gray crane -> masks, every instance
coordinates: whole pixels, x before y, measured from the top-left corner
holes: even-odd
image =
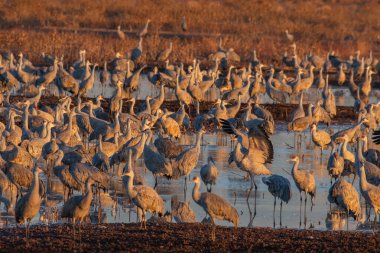
[[[181,24],[181,28],[183,32],[186,32],[188,29],[187,25],[186,18],[184,15],[182,18]]]
[[[164,215],[165,205],[162,199],[155,190],[148,186],[142,185],[133,185],[134,172],[131,170],[123,174],[122,178],[125,186],[128,197],[132,200],[133,204],[137,206],[142,212],[142,216],[141,227],[143,224],[146,230],[146,211],[153,213],[158,214],[160,217]]]
[[[143,37],[139,37],[139,42],[138,47],[134,48],[131,53],[131,58],[133,61],[137,61],[141,56],[143,51],[142,45]]]
[[[374,221],[376,224],[377,220],[377,215],[380,214],[380,187],[378,186],[373,185],[367,181],[366,176],[366,174],[364,166],[360,166],[360,190],[367,204],[369,204],[374,210]]]
[[[310,129],[313,143],[321,149],[321,160],[322,162],[322,158],[323,150],[324,148],[331,143],[331,139],[330,134],[323,130],[318,130],[316,124],[313,124]]]
[[[202,207],[206,213],[210,216],[212,223],[212,231],[211,238],[214,242],[216,238],[216,228],[215,219],[227,220],[233,223],[235,227],[235,236],[236,236],[238,224],[239,224],[239,216],[237,211],[234,207],[221,197],[213,193],[207,192],[200,193],[199,189],[201,182],[200,178],[196,176],[193,180],[195,184],[193,190],[192,196],[195,203]]]
[[[81,232],[81,222],[89,215],[91,203],[93,198],[93,195],[91,187],[94,182],[91,178],[92,177],[88,177],[85,184],[86,184],[86,193],[83,195],[78,196],[74,196],[67,200],[62,209],[61,216],[63,218],[65,218],[72,219],[73,229],[73,235],[75,241],[76,220],[79,220],[79,236]]]
[[[164,112],[160,119],[161,125],[163,129],[170,137],[175,138],[177,139],[181,137],[181,132],[179,124],[173,118],[169,117],[169,113],[170,113],[166,108]]]
[[[206,186],[208,192],[211,192],[211,187],[216,184],[216,181],[219,175],[219,173],[214,160],[211,156],[210,157],[209,155],[207,164],[203,165],[200,170],[200,175],[202,180]],[[210,188],[208,188],[208,185],[210,185]]]
[[[172,195],[171,200],[171,215],[174,219],[176,223],[195,223],[196,221],[196,215],[194,211],[190,208],[189,202],[184,202],[178,201],[178,199],[177,195]]]
[[[39,193],[39,173],[43,171],[38,167],[35,161],[33,172],[33,182],[27,194],[20,198],[17,202],[15,208],[15,219],[17,223],[24,223],[26,230],[26,237],[28,241],[29,235],[29,230],[30,222],[38,213],[40,208],[41,200]]]
[[[103,70],[99,73],[100,82],[102,86],[102,95],[104,92],[104,87],[109,78],[109,75],[107,67],[107,61],[105,61],[103,66]]]
[[[268,190],[272,195],[274,198],[273,220],[275,227],[275,216],[276,198],[280,199],[280,226],[282,226],[282,205],[284,201],[287,205],[292,196],[291,188],[290,183],[288,179],[282,176],[278,175],[270,175],[272,176],[262,178],[263,183],[267,185],[268,186]]]
[[[173,49],[173,44],[174,43],[170,42],[169,48],[166,49],[160,52],[157,57],[157,61],[158,61],[162,62],[167,60],[169,57]]]
[[[197,165],[199,157],[202,137],[204,130],[202,130],[197,133],[195,146],[192,147],[181,152],[175,159],[173,165],[173,172],[172,176],[175,180],[181,176],[185,176],[185,191],[186,193],[187,183],[187,177],[191,172]]]
[[[54,173],[60,180],[65,187],[64,190],[64,199],[71,196],[73,192],[73,190],[77,190],[77,191],[81,190],[81,186],[73,177],[70,173],[69,168],[69,166],[67,165],[62,164],[62,160],[65,154],[62,150],[58,150],[56,156],[56,160],[54,161],[53,170]],[[67,194],[66,193],[66,189],[68,189]]]
[[[345,162],[343,157],[339,155],[339,152],[335,150],[335,146],[336,146],[335,142],[330,143],[332,144],[331,152],[328,160],[327,167],[328,172],[331,177],[331,181],[333,177],[335,180],[342,175],[343,170],[344,172]]]
[[[314,203],[313,204],[313,199],[315,196],[316,192],[316,188],[315,179],[313,174],[307,171],[303,170],[299,170],[299,156],[295,155],[291,158],[292,159],[287,160],[294,163],[292,170],[292,175],[295,183],[300,193],[300,206],[302,206],[302,192],[305,192],[305,206],[306,208],[307,199],[307,195],[308,193],[311,197],[311,210]]]
[[[154,190],[157,186],[157,176],[166,176],[167,178],[171,178],[173,172],[172,171],[172,166],[171,162],[166,160],[164,156],[152,149],[152,147],[148,144],[150,143],[145,143],[143,154],[144,158],[144,163],[147,169],[152,172],[152,173],[155,178],[155,181]],[[129,152],[130,159],[128,160],[132,160],[132,152]]]
[[[140,38],[144,36],[148,33],[148,29],[149,23],[152,21],[149,19],[147,19],[147,21],[143,29],[144,30],[141,30],[138,34],[138,35]]]
[[[92,158],[92,165],[98,168],[102,171],[109,172],[110,170],[110,168],[109,157],[103,152],[102,135],[99,135],[97,150],[97,151],[93,157]]]
[[[119,39],[124,40],[125,40],[125,35],[123,31],[122,32],[121,27],[120,24],[117,28],[117,34],[119,38]]]
[[[93,88],[95,81],[95,70],[98,65],[98,64],[95,63],[91,72],[91,74],[88,78],[83,80],[80,84],[79,89],[78,96],[84,96]]]
[[[361,211],[360,203],[359,199],[359,195],[354,186],[346,181],[342,178],[340,178],[330,187],[329,192],[328,199],[330,203],[335,203],[339,208],[343,209],[346,213],[348,218],[349,215],[353,216],[355,220],[359,220]],[[347,224],[348,227],[348,221]]]
[[[166,158],[173,159],[177,157],[183,151],[183,147],[180,145],[176,143],[169,138],[167,137],[165,138],[161,135],[159,135],[154,142],[155,147],[156,147],[158,152]]]

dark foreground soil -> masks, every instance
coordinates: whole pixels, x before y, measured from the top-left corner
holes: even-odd
[[[199,224],[178,224],[168,223],[166,224],[148,224],[146,230],[140,228],[139,224],[121,224],[83,225],[81,232],[81,242],[78,237],[74,244],[71,226],[67,225],[55,225],[51,227],[37,226],[31,227],[29,241],[27,245],[23,228],[12,228],[0,229],[0,252],[71,252],[75,251],[92,252],[104,251],[109,252],[122,251],[137,252],[260,252],[377,252],[380,248],[380,234],[357,232],[344,232],[322,231],[282,229],[258,228],[239,228],[237,238],[233,237],[234,233],[234,228],[218,227],[216,231],[216,241],[212,242],[210,238],[211,226]]]

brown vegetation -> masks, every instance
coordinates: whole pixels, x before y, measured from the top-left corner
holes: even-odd
[[[245,62],[252,57],[252,49],[256,47],[260,59],[270,63],[280,59],[287,44],[284,30],[288,29],[295,37],[301,54],[311,50],[320,55],[325,55],[328,50],[333,49],[339,55],[348,56],[359,48],[366,55],[370,49],[376,50],[379,46],[380,22],[380,1],[357,1],[353,0],[329,1],[288,1],[274,0],[264,1],[226,0],[220,1],[196,0],[150,0],[130,1],[116,0],[112,1],[102,0],[91,1],[87,0],[43,0],[37,1],[15,0],[13,1],[0,1],[0,41],[2,50],[24,51],[31,60],[39,60],[40,52],[54,53],[58,55],[64,54],[67,61],[77,59],[78,50],[82,48],[87,49],[90,59],[100,62],[114,56],[116,52],[126,52],[137,46],[138,40],[136,36],[127,38],[126,42],[122,42],[113,33],[81,32],[80,33],[39,30],[44,27],[89,28],[98,28],[115,29],[118,24],[127,31],[138,31],[143,27],[147,18],[152,20],[148,36],[144,42],[144,60],[152,61],[160,50],[168,46],[168,40],[173,41],[174,53],[171,57],[172,62],[180,60],[190,63],[193,58],[206,59],[209,54],[217,49],[218,35],[225,37],[225,48],[233,47]],[[182,35],[180,21],[182,16],[186,16],[188,24],[188,34],[204,34],[217,36],[169,37],[158,36],[162,31]]]

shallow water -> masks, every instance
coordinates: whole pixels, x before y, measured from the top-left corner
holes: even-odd
[[[330,186],[330,179],[326,169],[326,165],[330,150],[323,151],[323,165],[320,165],[320,150],[315,148],[310,142],[308,133],[304,136],[301,149],[297,151],[293,149],[294,134],[283,130],[285,125],[279,125],[276,132],[271,138],[275,151],[274,160],[272,164],[268,166],[274,174],[282,175],[290,180],[292,189],[292,198],[289,203],[283,205],[282,218],[282,227],[294,228],[337,229],[346,229],[346,222],[345,218],[339,219],[336,212],[329,213],[335,209],[334,205],[330,205],[327,200],[328,191]],[[250,182],[243,179],[245,174],[234,165],[228,165],[228,158],[231,147],[230,137],[224,134],[205,134],[198,165],[190,174],[190,179],[199,174],[200,167],[207,162],[208,155],[213,157],[219,170],[220,174],[216,185],[212,187],[212,192],[221,196],[236,207],[240,216],[240,222],[239,226],[244,227],[250,223],[251,219],[249,209],[254,210],[254,193],[252,192],[249,200],[249,208],[246,200],[247,190],[250,186]],[[94,206],[91,211],[93,223],[97,221],[99,216],[103,222],[136,222],[136,210],[130,207],[124,193],[125,192],[119,178],[114,177],[114,186],[109,193],[102,194],[101,216]],[[315,204],[311,212],[310,208],[310,197],[305,211],[304,206],[300,215],[299,193],[290,174],[292,164],[285,161],[293,154],[303,154],[302,169],[313,171],[316,179],[317,189]],[[262,181],[262,176],[258,176],[254,179],[258,187],[257,196],[257,213],[252,221],[251,226],[270,227],[280,227],[279,207],[280,201],[277,202],[275,222],[273,218],[273,198]],[[157,190],[166,203],[166,210],[170,211],[171,195],[177,195],[180,201],[184,201],[184,178],[177,180],[169,180],[159,177]],[[57,205],[53,210],[59,210],[63,204],[61,196],[63,189],[58,179],[54,178],[49,198],[59,199],[55,201],[49,201],[48,205]],[[188,180],[186,197],[195,213],[199,222],[205,217],[205,213],[192,199],[191,192],[194,184]],[[151,173],[144,168],[143,159],[139,159],[136,165],[137,172],[144,176],[145,184],[154,186],[154,179]],[[186,135],[179,141],[184,145],[189,145],[195,142],[195,135]],[[15,224],[12,216],[2,213],[2,226]],[[350,218],[348,224],[350,230],[357,230],[357,222]],[[45,210],[45,217],[52,209],[46,208],[47,204],[43,204],[40,214]],[[36,217],[31,223],[48,222],[44,219]],[[223,221],[218,221],[217,224],[226,225],[232,225]],[[202,182],[201,192],[207,191]],[[354,186],[359,189],[357,179]],[[60,219],[49,223],[62,222]],[[326,221],[326,217],[330,217],[331,222]],[[335,131],[339,128],[334,126]],[[115,188],[117,193],[115,198]]]

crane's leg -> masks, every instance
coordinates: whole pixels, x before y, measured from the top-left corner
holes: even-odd
[[[299,226],[301,229],[301,223],[302,225],[301,220],[302,206],[302,192],[300,192],[300,207],[299,211],[300,209],[299,214]]]
[[[347,219],[346,224],[346,229],[348,232],[349,226],[348,227],[349,220],[349,211],[350,210],[346,209],[346,215]]]
[[[276,201],[276,197],[274,197],[274,201],[273,214],[273,227],[274,229],[276,225],[275,224],[275,213]]]
[[[184,192],[184,200],[186,201],[187,186],[187,176],[185,176]]]
[[[196,112],[198,116],[200,113],[200,103],[197,99],[196,104]]]
[[[143,216],[144,228],[145,230],[146,228],[146,212],[144,209],[142,215]]]
[[[304,215],[304,226],[306,229],[307,218],[306,213],[307,199],[307,194],[305,190],[305,200]]]
[[[321,147],[320,154],[320,163],[322,166],[323,158],[323,148],[321,145],[320,149]]]
[[[155,182],[154,189],[156,189],[158,182],[157,183],[158,180],[156,175],[154,176],[155,178]]]
[[[252,190],[254,185],[253,180],[251,173],[249,173],[250,178],[251,182],[251,185],[247,195],[247,202],[248,202],[250,195],[250,194]]]
[[[210,216],[212,223],[212,241],[215,241],[216,237],[216,226],[214,218],[211,214]]]
[[[282,208],[283,202],[281,199],[280,206],[280,229],[282,226]]]
[[[311,196],[311,212],[312,212],[314,204],[314,201],[315,195],[313,196]]]

